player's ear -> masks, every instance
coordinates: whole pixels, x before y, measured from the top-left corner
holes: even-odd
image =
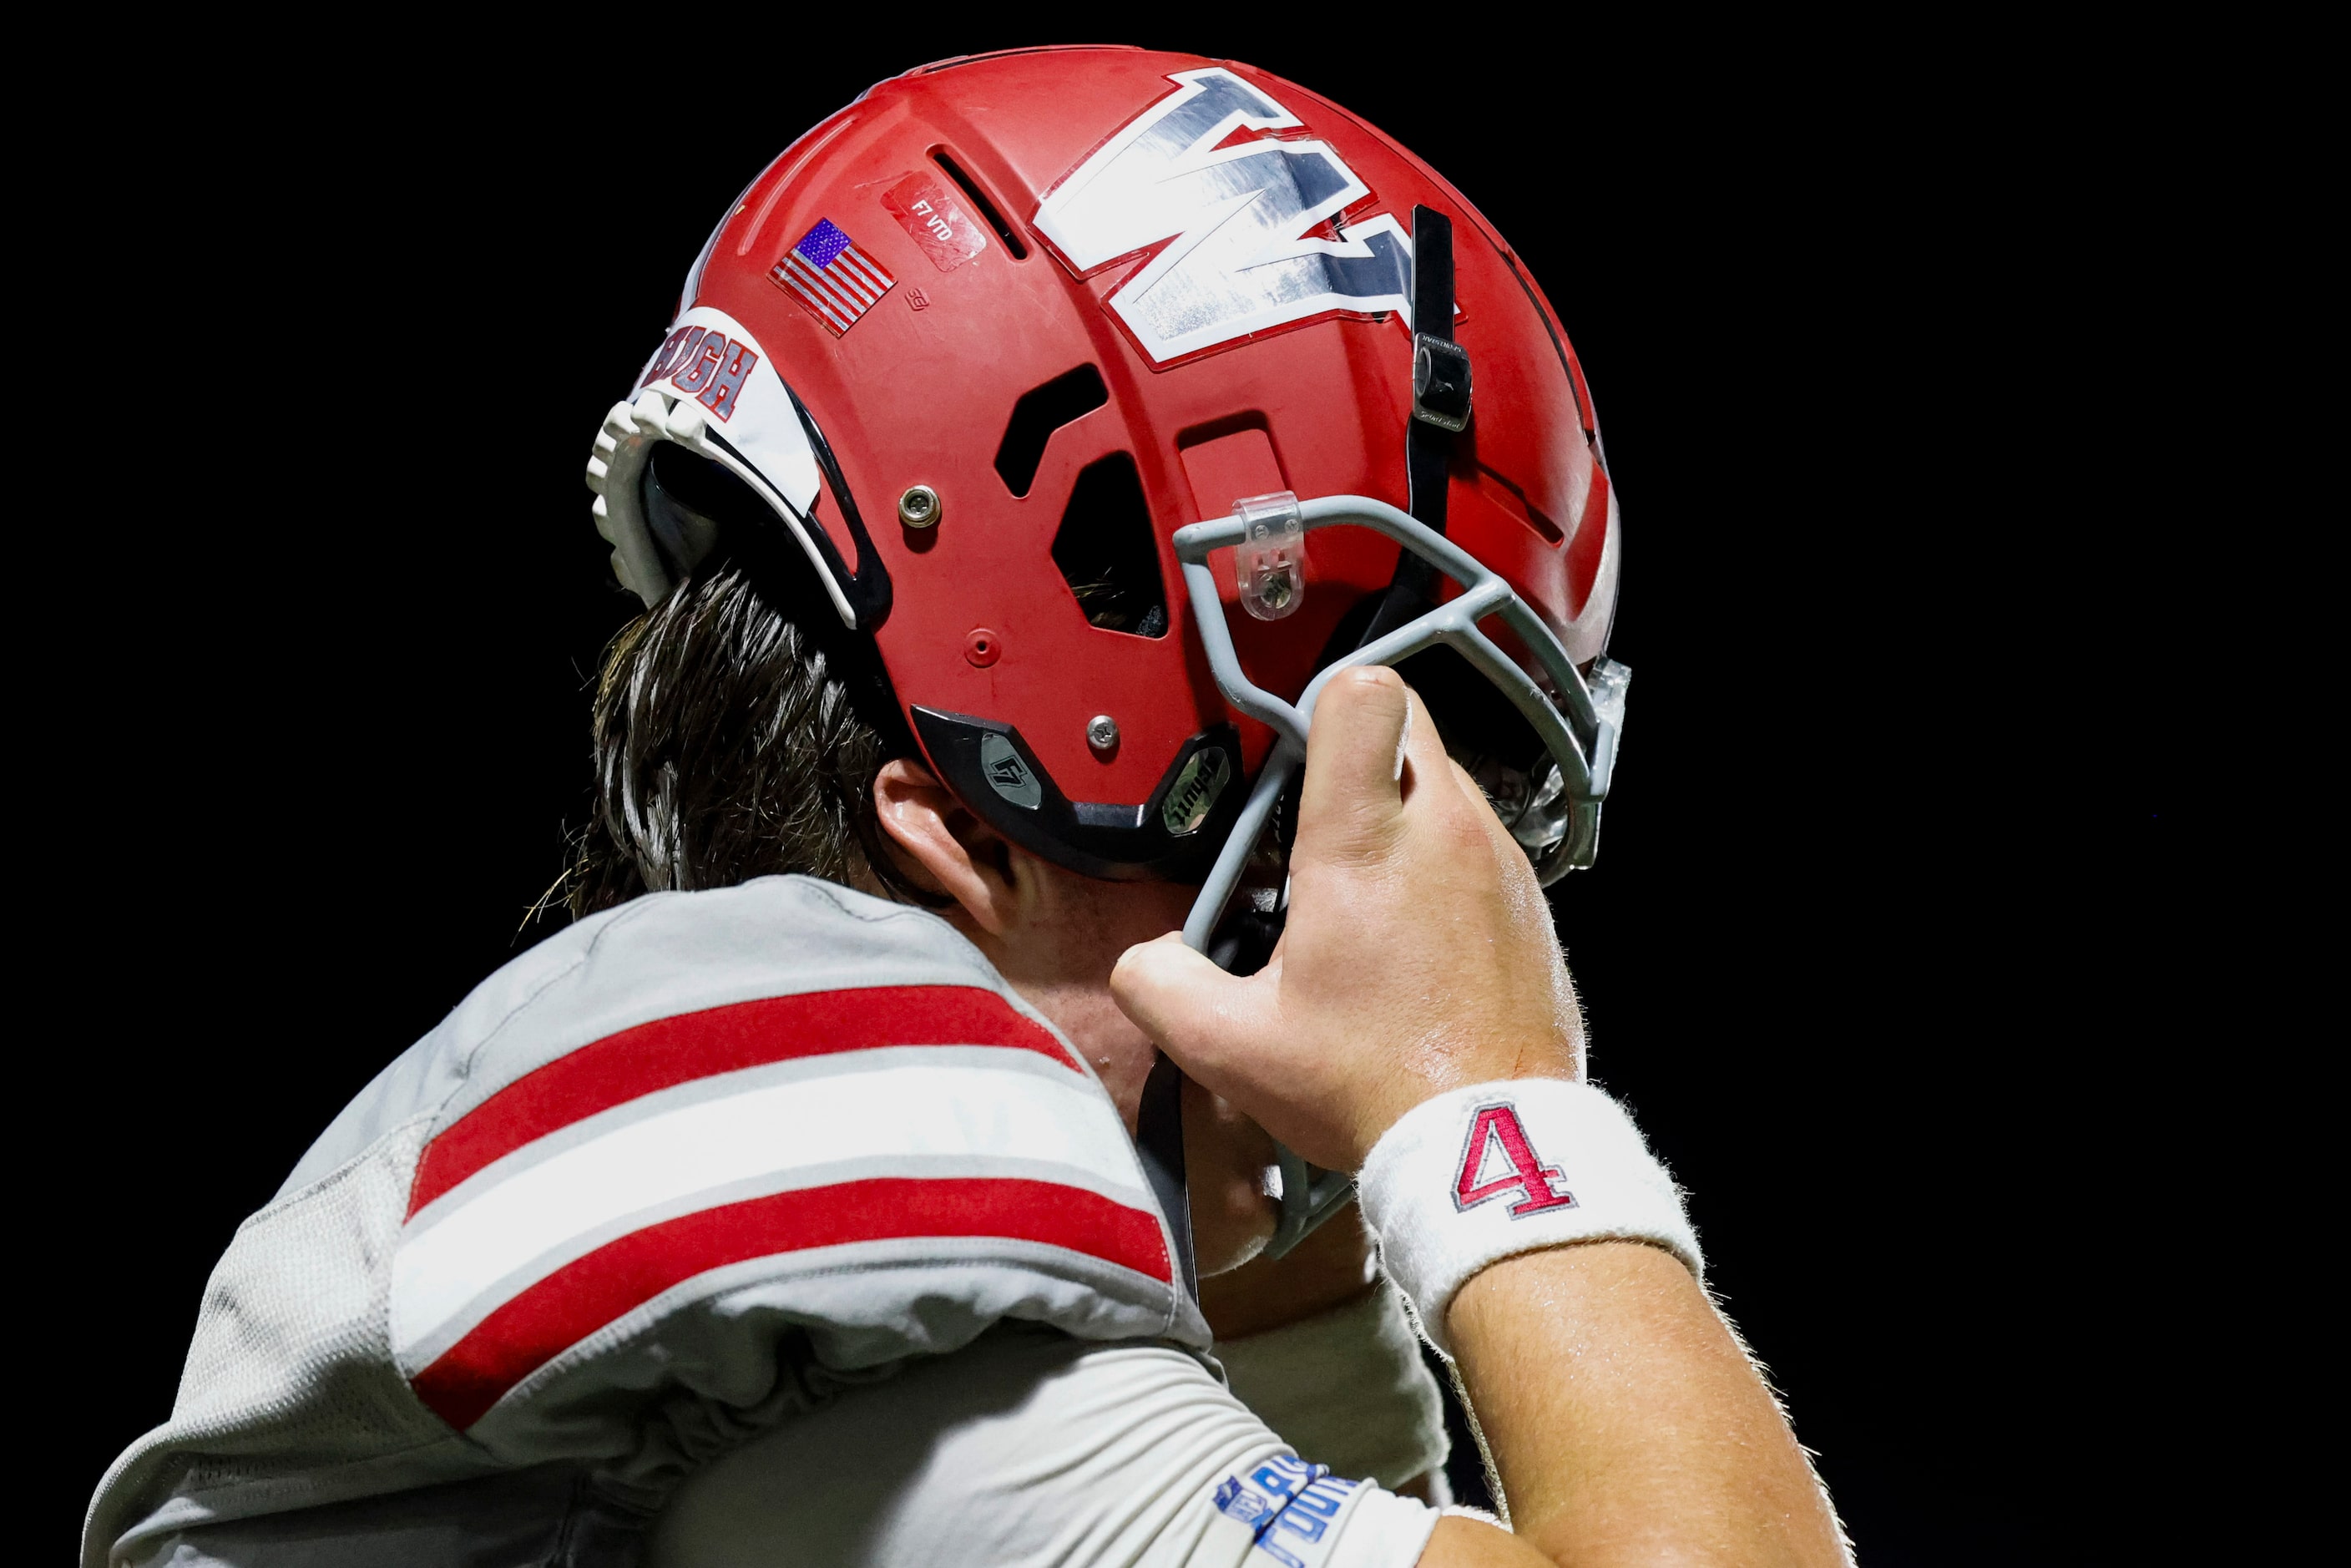
[[[874,780],[873,794],[878,822],[901,868],[921,887],[953,898],[981,929],[1001,937],[1014,920],[1018,904],[1018,881],[1011,845],[968,810],[933,774],[914,761],[898,758],[883,765]]]

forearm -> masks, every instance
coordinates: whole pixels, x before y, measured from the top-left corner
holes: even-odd
[[[1845,1559],[1833,1516],[1769,1391],[1700,1286],[1704,1263],[1674,1183],[1620,1107],[1584,1082],[1582,1022],[1533,872],[1471,778],[1446,756],[1433,719],[1390,673],[1348,671],[1323,690],[1302,789],[1289,923],[1272,964],[1237,980],[1172,938],[1129,950],[1113,978],[1122,1006],[1179,1065],[1309,1161],[1357,1172],[1358,1193],[1387,1274],[1409,1298],[1437,1348],[1456,1355],[1520,1534],[1448,1519],[1431,1541],[1429,1564],[1646,1563],[1835,1565]]]
[[[1620,1563],[1837,1564],[1846,1561],[1833,1516],[1787,1424],[1735,1338],[1681,1261],[1646,1243],[1615,1241],[1552,1248],[1503,1260],[1475,1275],[1453,1299],[1447,1324],[1467,1388],[1501,1479],[1516,1534],[1553,1563],[1584,1568]],[[1425,1563],[1486,1561],[1479,1542],[1442,1531]]]
[[[1841,1560],[1834,1522],[1770,1392],[1702,1288],[1703,1259],[1674,1183],[1621,1106],[1593,1087],[1554,1077],[1468,1084],[1425,1101],[1389,1128],[1362,1165],[1358,1187],[1389,1271],[1410,1295],[1433,1339],[1457,1360],[1520,1536],[1513,1550],[1579,1568],[1617,1563],[1834,1564]]]

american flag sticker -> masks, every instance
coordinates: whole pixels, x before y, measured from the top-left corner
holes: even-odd
[[[847,234],[829,219],[820,219],[772,269],[771,278],[800,299],[836,337],[842,335],[894,286],[895,278],[853,244]]]

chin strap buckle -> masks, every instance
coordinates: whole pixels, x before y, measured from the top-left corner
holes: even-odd
[[[1467,428],[1471,406],[1471,371],[1468,352],[1448,338],[1420,330],[1416,333],[1413,379],[1414,419],[1456,434]]]
[[[1468,424],[1471,406],[1471,368],[1467,351],[1453,340],[1455,273],[1451,220],[1426,206],[1414,207],[1412,303],[1413,307],[1412,415],[1405,431],[1409,516],[1438,535],[1446,534],[1448,473],[1453,439]],[[1436,602],[1436,580],[1432,567],[1413,550],[1400,554],[1389,589],[1359,637],[1358,647],[1367,646],[1428,610]]]

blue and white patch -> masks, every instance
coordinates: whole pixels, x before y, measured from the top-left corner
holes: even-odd
[[[1178,90],[1128,124],[1055,187],[1040,205],[1034,225],[1081,277],[1165,241],[1158,255],[1112,294],[1107,306],[1155,362],[1165,364],[1265,330],[1328,313],[1395,311],[1410,320],[1410,235],[1393,215],[1380,214],[1345,227],[1338,241],[1304,236],[1372,193],[1332,148],[1318,139],[1250,140],[1218,147],[1237,129],[1268,132],[1301,127],[1301,120],[1258,88],[1221,67],[1174,73]]]
[[[1261,1518],[1269,1517],[1273,1511],[1272,1506],[1263,1496],[1247,1488],[1237,1479],[1228,1477],[1219,1487],[1215,1495],[1216,1505],[1221,1513],[1248,1524],[1254,1524]]]
[[[1228,1476],[1213,1495],[1218,1513],[1248,1529],[1252,1539],[1251,1562],[1260,1554],[1287,1568],[1317,1568],[1328,1562],[1337,1538],[1339,1522],[1364,1483],[1341,1479],[1322,1466],[1307,1464],[1289,1456],[1278,1456],[1262,1462],[1245,1478]]]

